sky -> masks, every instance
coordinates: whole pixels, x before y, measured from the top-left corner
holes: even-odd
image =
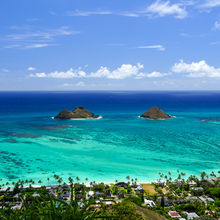
[[[220,90],[220,0],[99,0],[18,0],[1,0],[0,8],[0,90],[16,90],[20,91],[39,90],[49,90],[53,91],[74,90]]]

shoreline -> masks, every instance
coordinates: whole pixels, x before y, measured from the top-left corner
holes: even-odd
[[[61,119],[64,120],[96,120],[101,119],[104,117],[100,116],[96,118],[75,118],[65,119]],[[55,120],[55,117],[52,117],[50,118]],[[58,118],[58,120],[59,120],[59,119]]]

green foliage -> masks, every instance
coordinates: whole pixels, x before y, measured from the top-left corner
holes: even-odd
[[[219,199],[215,201],[215,205],[216,207],[220,207],[220,200]]]
[[[194,203],[190,203],[182,204],[177,206],[178,210],[180,211],[184,210],[182,211],[196,212],[198,214],[203,214],[206,208],[204,204],[202,202],[196,201]]]
[[[94,219],[98,217],[105,216],[105,210],[102,204],[101,209],[98,211],[93,208],[91,201],[83,201],[83,207],[80,207],[77,200],[73,200],[73,189],[71,186],[71,198],[70,202],[62,201],[55,198],[51,196],[43,191],[39,191],[40,197],[31,197],[31,193],[21,193],[20,197],[23,201],[23,205],[21,210],[13,210],[9,205],[4,208],[0,209],[0,219],[7,220],[26,219],[41,220],[45,219],[52,220],[62,220],[66,219],[77,220],[82,220],[86,219],[87,220]]]
[[[214,188],[209,188],[207,192],[210,196],[218,198],[220,198],[220,187],[212,187]]]
[[[142,199],[139,197],[135,196],[131,195],[133,196],[130,196],[124,200],[128,200],[140,206],[142,205]]]
[[[93,190],[96,191],[101,192],[105,192],[105,188],[104,183],[99,183],[101,184],[96,184],[93,186]]]
[[[128,200],[123,200],[122,202],[113,206],[112,213],[117,216],[118,216],[120,220],[143,220],[141,214],[137,213],[136,210],[135,205],[131,202]]]
[[[164,195],[162,195],[161,202],[161,207],[164,207],[165,205],[164,199]]]

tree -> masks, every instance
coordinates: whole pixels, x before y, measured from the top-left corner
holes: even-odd
[[[204,173],[203,171],[200,176],[201,176],[202,180],[204,180],[204,178],[206,175],[205,171]]]
[[[162,193],[161,202],[161,207],[165,208],[164,207],[165,205],[164,196]]]
[[[70,176],[68,179],[70,184],[73,184],[73,180]]]

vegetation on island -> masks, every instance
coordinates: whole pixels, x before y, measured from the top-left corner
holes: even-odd
[[[57,119],[94,119],[99,117],[100,116],[96,115],[88,110],[85,109],[81,106],[77,106],[79,107],[76,107],[73,111],[63,110],[54,118]]]
[[[89,182],[87,177],[81,184],[78,176],[74,180],[70,177],[67,185],[60,176],[54,175],[54,179],[57,181],[57,185],[52,185],[42,186],[42,182],[40,179],[37,184],[32,180],[19,181],[0,185],[0,219],[6,220],[27,219],[62,219],[80,219],[84,220],[97,219],[105,219],[138,220],[149,219],[162,220],[175,218],[188,219],[219,219],[220,207],[220,178],[213,172],[207,175],[204,171],[198,179],[196,176],[191,176],[186,179],[184,173],[177,171],[177,177],[173,179],[171,173],[165,174],[159,173],[159,179],[151,184],[139,184],[137,179],[131,179],[128,175],[126,182],[117,182],[110,184]],[[48,184],[50,180],[48,177]]]
[[[151,108],[144,113],[140,116],[141,118],[150,119],[156,120],[161,119],[167,119],[172,117],[166,113],[162,110],[156,106],[155,106]]]

